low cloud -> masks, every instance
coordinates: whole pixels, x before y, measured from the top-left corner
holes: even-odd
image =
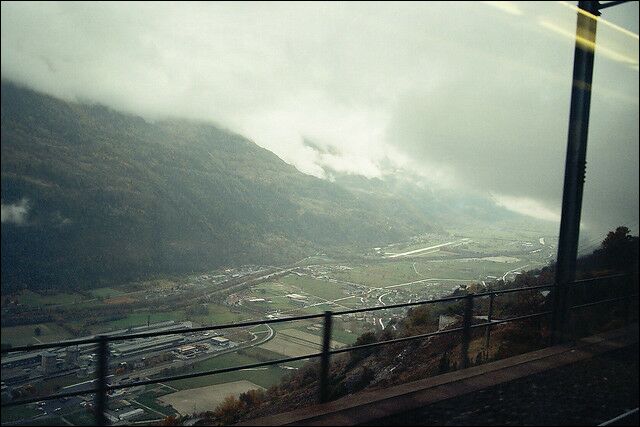
[[[27,199],[23,198],[18,203],[8,204],[1,203],[1,223],[23,225],[26,221],[29,208],[29,204]]]
[[[531,215],[559,211],[565,156],[576,12],[562,2],[280,3],[115,3],[104,2],[54,3],[2,2],[2,77],[63,99],[96,102],[152,120],[173,117],[205,120],[243,134],[306,173],[331,180],[332,171],[378,178],[402,169],[429,179],[434,187],[483,195],[498,194],[532,203],[507,203],[503,206],[531,206]],[[606,10],[598,26],[585,199],[584,221],[604,231],[623,223],[638,227],[638,38],[638,2],[631,2]],[[626,32],[605,23],[606,19],[631,30]]]
[[[528,215],[536,218],[553,222],[560,223],[560,212],[551,210],[535,200],[528,198],[506,196],[502,195],[496,196],[494,194],[494,200],[497,205],[504,207],[510,210],[524,215]]]

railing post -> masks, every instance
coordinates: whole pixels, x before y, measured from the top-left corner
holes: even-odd
[[[632,275],[626,276],[626,283],[625,290],[627,298],[625,298],[624,303],[624,323],[627,327],[631,322],[632,300],[632,296],[634,292],[636,286],[638,274],[636,270]]]
[[[493,310],[495,295],[494,293],[491,293],[490,296],[489,306],[487,320],[489,324],[486,326],[485,333],[485,341],[484,345],[485,349],[485,359],[488,360],[489,356],[489,349],[490,333]]]
[[[107,385],[108,365],[108,341],[106,336],[102,335],[98,337],[98,363],[96,368],[97,390],[95,397],[95,413],[96,425],[101,426],[107,425],[105,414],[107,396],[106,389]]]
[[[470,293],[466,296],[465,301],[465,305],[463,321],[462,341],[461,352],[461,368],[467,368],[469,365],[469,361],[468,352],[471,335],[471,327],[473,311],[473,303],[474,295]]]
[[[323,338],[320,373],[320,402],[324,403],[328,401],[328,383],[330,360],[330,348],[332,329],[332,311],[325,311],[324,315]]]

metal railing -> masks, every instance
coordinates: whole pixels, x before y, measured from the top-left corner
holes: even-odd
[[[331,356],[338,354],[447,334],[462,333],[461,352],[461,368],[469,366],[468,350],[473,329],[485,328],[485,349],[488,349],[490,330],[493,325],[518,321],[552,315],[553,311],[546,311],[497,320],[493,320],[494,297],[506,294],[548,289],[557,289],[557,284],[544,285],[496,290],[452,296],[443,298],[388,305],[306,315],[246,322],[121,335],[103,335],[89,338],[15,347],[1,350],[1,354],[70,347],[82,344],[98,344],[97,354],[98,358],[95,374],[96,387],[92,388],[29,398],[2,403],[2,407],[22,405],[36,402],[90,394],[95,394],[95,404],[94,409],[97,425],[106,425],[105,412],[108,392],[121,389],[231,372],[247,369],[263,367],[316,358],[320,359],[319,402],[329,401],[329,369]],[[109,343],[113,342],[152,337],[245,327],[323,318],[322,352],[231,367],[129,382],[124,384],[108,384],[107,379],[109,368]],[[340,348],[331,349],[332,324],[333,317],[351,314],[450,302],[464,300],[462,327],[440,330],[432,332]],[[473,308],[475,299],[489,297],[487,322],[473,323]],[[639,294],[633,294],[631,289],[630,293],[621,297],[612,298],[571,306],[570,310],[619,301],[628,301]],[[617,279],[630,276],[627,274],[617,274],[590,279],[575,281],[570,285],[582,285],[610,279]],[[631,309],[628,304],[626,310]]]

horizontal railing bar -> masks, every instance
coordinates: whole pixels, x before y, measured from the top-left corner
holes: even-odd
[[[525,291],[536,290],[555,287],[555,284],[548,284],[544,285],[540,285],[528,287],[516,288],[502,290],[490,291],[474,294],[475,297],[481,297],[493,295],[497,295],[518,292]]]
[[[599,4],[597,7],[598,11],[601,10],[614,6],[615,6],[632,1],[630,0],[615,0],[605,3]]]
[[[108,337],[109,342],[120,341],[131,339],[144,338],[181,333],[202,332],[223,329],[229,329],[241,327],[254,326],[292,321],[304,320],[317,318],[321,318],[324,314],[320,313],[321,314],[312,314],[293,317],[273,319],[269,319],[238,323],[215,325],[192,328],[170,331],[164,331],[144,333],[134,334],[123,336]]]
[[[630,273],[621,273],[619,274],[596,277],[574,280],[575,281],[569,283],[570,286],[578,285],[595,281],[599,281],[604,280],[625,277],[630,277]]]
[[[284,322],[321,318],[324,314],[310,314],[308,315],[275,319],[269,319],[247,322],[231,324],[215,325],[192,328],[175,329],[175,330],[111,336],[106,334],[107,341],[112,342],[143,338],[176,334],[208,331],[222,329],[226,329]],[[97,343],[100,338],[93,338],[32,345],[26,346],[14,347],[10,349],[3,349],[1,354],[25,351],[32,351],[50,348],[63,347],[67,347],[82,344]]]
[[[346,352],[355,351],[366,348],[374,347],[389,344],[400,342],[409,341],[417,339],[426,338],[432,336],[441,335],[451,333],[461,332],[464,328],[455,328],[441,331],[437,331],[429,333],[406,337],[366,344],[356,346],[337,349],[329,351],[332,354],[338,354]]]
[[[159,378],[116,385],[107,385],[106,390],[108,391],[139,386],[192,378],[218,374],[266,366],[319,357],[322,353],[312,353],[312,354],[257,363],[232,367],[186,374]],[[97,392],[97,387],[93,389],[62,393],[48,396],[38,397],[5,403],[2,403],[1,407],[10,406],[14,406],[42,401],[87,394],[92,394]]]
[[[464,299],[466,295],[456,296],[437,299],[429,300],[423,300],[405,303],[396,304],[362,308],[358,309],[353,309],[341,311],[331,312],[335,316],[357,313],[362,312],[377,311],[386,309],[390,309],[407,307],[419,305],[440,303],[454,301]]]
[[[117,385],[110,385],[105,388],[109,391],[139,386],[179,380],[231,372],[247,369],[275,365],[283,363],[320,357],[323,353],[314,353],[312,354],[245,365],[173,376],[153,379]],[[338,354],[348,352],[395,343],[415,340],[440,335],[461,332],[464,328],[454,328],[429,333],[355,346],[332,350],[331,349],[330,354]],[[60,398],[97,393],[97,388],[64,393],[47,396],[38,397],[5,403],[2,403],[1,407],[15,406]],[[552,310],[528,315],[519,316],[472,325],[469,328],[477,328],[504,323],[522,320],[552,314]],[[601,303],[624,299],[639,296],[635,294],[630,296],[607,300],[599,301],[596,303]],[[583,306],[574,306],[573,308],[578,308]]]
[[[27,352],[55,348],[63,348],[77,345],[86,344],[97,344],[98,341],[97,338],[85,338],[87,339],[82,339],[62,341],[56,342],[13,347],[8,349],[3,349],[0,354],[5,355],[3,354],[18,352]]]
[[[108,391],[144,385],[155,384],[161,382],[167,382],[198,377],[218,374],[273,365],[312,358],[320,357],[322,353],[312,353],[312,354],[263,362],[213,370],[206,371],[167,377],[163,377],[155,379],[124,384],[107,386]]]
[[[407,337],[400,338],[372,343],[332,350],[331,349],[331,354],[337,354],[367,348],[394,343],[440,335],[459,332],[463,330],[463,328],[455,328],[441,331],[437,331],[429,333]],[[471,328],[485,327],[486,326],[515,321],[552,314],[551,310],[544,312],[521,316],[514,317],[506,319],[472,325]]]
[[[490,321],[492,322],[483,322],[485,323],[471,325],[471,328],[476,328],[505,323],[515,321],[524,320],[529,318],[540,317],[554,313],[551,311],[546,311],[544,312],[537,313],[526,315],[513,317],[505,319],[495,320]]]
[[[334,316],[363,312],[376,311],[381,310],[428,304],[433,304],[454,301],[463,299],[467,297],[467,295],[458,295],[460,296],[455,296],[429,300],[422,300],[409,303],[402,303],[390,305],[372,307],[332,312]],[[517,292],[521,292],[540,289],[551,288],[555,286],[554,284],[546,284],[548,285],[543,285],[528,287],[516,288],[503,290],[489,291],[471,294],[475,298],[489,296],[492,294],[501,294]]]
[[[640,408],[636,407],[636,408],[628,411],[598,425],[598,427],[603,426],[607,426],[612,425],[612,424],[622,420],[635,414],[640,410]],[[631,425],[630,421],[628,424],[618,424],[621,425]]]
[[[313,354],[264,362],[253,364],[200,372],[136,382],[123,384],[115,386],[107,386],[107,390],[111,390],[172,381],[235,371],[273,365],[317,357],[321,357],[321,353],[315,353]],[[424,338],[452,333],[461,332],[464,328],[455,328],[407,337],[406,337],[339,349],[331,350],[330,354],[337,354],[347,352],[394,343]],[[59,394],[47,397],[35,398],[1,405],[4,406],[12,406],[40,401],[86,394],[95,393],[96,389],[90,389],[81,391]],[[519,320],[551,314],[551,311],[544,312],[521,316],[490,322],[472,325],[471,328],[477,328],[502,323]]]
[[[43,401],[53,400],[58,398],[73,397],[81,395],[90,394],[94,394],[98,391],[97,388],[92,388],[92,389],[61,393],[46,396],[36,397],[21,400],[2,403],[0,407],[7,407],[16,406]]]
[[[243,327],[302,320],[321,318],[323,313],[274,319],[269,319],[229,324],[205,326],[193,328],[188,328],[165,331],[110,336],[106,335],[108,341],[112,342],[184,333],[190,333]],[[5,354],[19,352],[25,352],[55,348],[61,348],[84,344],[98,343],[98,337],[72,340],[15,347],[1,350],[0,354]],[[422,300],[409,303],[404,303],[333,312],[333,316],[397,308],[454,301],[464,299],[466,295],[427,300]],[[555,287],[554,283],[536,286],[490,291],[472,294],[474,298],[495,295]],[[587,279],[582,279],[571,284],[628,276],[628,274],[613,275]]]
[[[634,295],[629,295],[627,296],[614,298],[587,303],[573,306],[570,307],[571,310],[581,308],[607,303],[619,301],[628,299],[629,298],[638,297],[638,294],[632,294]]]

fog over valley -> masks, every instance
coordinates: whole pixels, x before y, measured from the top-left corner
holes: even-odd
[[[307,174],[329,180],[345,174],[376,178],[403,176],[443,191],[491,197],[499,206],[557,223],[560,209],[573,53],[574,11],[561,2],[510,3],[508,8],[491,2],[432,3],[419,4],[278,3],[274,4],[191,3],[179,4],[71,4],[63,3],[31,4],[7,3],[2,6],[2,77],[63,99],[102,104],[152,120],[173,117],[203,120],[244,135]],[[637,5],[634,1],[623,10],[612,8],[605,19],[619,25],[599,25],[590,133],[583,227],[597,237],[623,222],[636,230],[638,214],[638,99],[638,68]]]

